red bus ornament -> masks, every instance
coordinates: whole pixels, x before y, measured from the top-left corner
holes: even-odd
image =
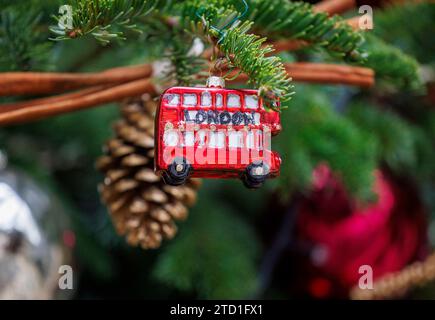
[[[224,80],[219,77],[210,77],[207,81],[207,87],[171,87],[162,94],[156,116],[155,135],[155,170],[168,185],[182,185],[189,177],[206,178],[240,178],[248,188],[259,188],[267,178],[273,178],[279,175],[281,159],[278,153],[271,150],[271,137],[278,134],[281,128],[279,111],[266,110],[257,90],[237,90],[224,88]]]

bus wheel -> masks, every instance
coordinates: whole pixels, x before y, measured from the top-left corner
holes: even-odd
[[[245,173],[243,177],[243,181],[246,187],[254,189],[256,188],[260,188],[264,183],[268,176],[269,170],[268,166],[266,165],[262,162],[254,162],[249,165],[246,169]]]
[[[188,178],[190,174],[191,169],[191,165],[183,158],[177,158],[168,166],[168,170],[164,172],[162,176],[165,183],[171,185],[176,186],[184,184]]]

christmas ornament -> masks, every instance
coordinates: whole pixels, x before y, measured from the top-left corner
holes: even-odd
[[[241,178],[246,186],[250,188],[259,188],[267,178],[273,178],[279,175],[281,160],[277,152],[271,150],[271,136],[279,133],[281,128],[279,111],[267,110],[257,90],[244,90],[224,89],[224,79],[212,76],[207,80],[207,87],[173,87],[169,89],[162,95],[156,118],[156,148],[155,167],[157,174],[161,175],[167,184],[175,186],[184,184],[189,177],[218,178]]]
[[[14,169],[6,167],[1,168],[4,158],[0,155],[0,299],[40,299],[69,298],[74,291],[68,290],[59,290],[58,282],[59,278],[59,268],[63,265],[71,265],[72,257],[72,250],[71,243],[65,242],[65,234],[72,233],[68,228],[68,221],[64,212],[55,199],[24,174]]]
[[[189,207],[196,201],[197,190],[200,184],[199,180],[189,179],[184,186],[176,187],[166,185],[159,176],[154,173],[154,116],[157,104],[146,97],[142,99],[138,99],[127,102],[121,107],[123,118],[114,125],[116,137],[107,142],[105,153],[97,162],[97,168],[105,174],[104,182],[100,186],[102,201],[107,205],[117,232],[122,235],[126,235],[128,243],[134,246],[139,245],[144,249],[155,248],[159,247],[163,239],[170,239],[175,236],[177,229],[174,221],[186,219]]]
[[[299,243],[311,246],[308,265],[303,268],[309,275],[306,280],[311,294],[319,293],[319,284],[329,282],[329,292],[322,291],[322,298],[328,296],[347,295],[350,288],[357,284],[361,276],[359,271],[361,266],[367,265],[372,268],[374,280],[388,273],[398,271],[411,262],[424,257],[426,246],[426,229],[425,216],[417,196],[404,184],[399,184],[389,175],[385,172],[379,171],[375,172],[376,180],[374,190],[378,197],[377,202],[366,206],[361,206],[351,200],[340,181],[335,177],[326,165],[321,165],[314,171],[314,179],[313,192],[300,203],[297,226]]]
[[[422,262],[418,261],[406,267],[402,271],[387,274],[379,278],[374,284],[372,290],[364,290],[356,286],[351,290],[350,297],[356,300],[364,300],[387,299],[398,298],[402,296],[412,289],[426,284],[435,280],[435,254],[433,253]]]

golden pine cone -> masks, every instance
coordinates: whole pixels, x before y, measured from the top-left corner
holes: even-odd
[[[112,218],[115,228],[120,235],[126,235],[127,242],[134,246],[140,245],[144,249],[156,248],[160,246],[163,239],[172,239],[178,230],[174,221],[186,219],[188,212],[188,207],[195,203],[200,180],[196,179],[189,179],[185,185],[177,187],[166,185],[161,178],[154,173],[154,119],[157,103],[145,98],[124,103],[121,108],[122,119],[116,122],[114,126],[116,137],[108,141],[104,150],[105,154],[97,160],[97,168],[105,174],[105,178],[99,189],[102,200],[107,206]]]

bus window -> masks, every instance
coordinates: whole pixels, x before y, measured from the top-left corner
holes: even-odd
[[[202,93],[201,98],[201,106],[204,107],[211,107],[212,103],[212,97],[210,93],[211,92],[206,91]]]
[[[222,94],[216,94],[216,107],[223,107],[223,98]]]
[[[197,132],[196,137],[196,142],[199,144],[196,146],[201,147],[205,147],[206,145],[207,136],[207,132],[205,130],[201,130]]]
[[[223,132],[210,132],[209,135],[209,142],[208,147],[212,148],[216,148],[221,149],[225,147],[225,133]]]
[[[241,103],[240,102],[240,96],[236,94],[229,94],[227,98],[227,107],[230,108],[235,108],[240,107]]]
[[[258,108],[258,104],[259,100],[257,95],[245,95],[245,107],[251,109],[256,109]]]
[[[261,130],[259,130],[256,132],[257,136],[257,146],[258,150],[262,150],[264,149],[263,142],[263,131]]]
[[[263,149],[262,138],[262,131],[260,130],[256,130],[254,131],[250,131],[247,133],[246,140],[246,147],[250,149],[254,149],[261,150]]]
[[[177,146],[178,142],[178,131],[174,130],[168,130],[170,131],[165,131],[164,136],[164,142],[165,146],[173,147]]]
[[[228,135],[229,137],[229,147],[232,148],[242,148],[243,146],[243,132],[241,131],[230,131]]]
[[[260,113],[256,112],[258,113],[254,113],[254,123],[257,125],[261,124],[260,123],[261,116]]]
[[[179,105],[180,101],[180,95],[178,94],[165,94],[163,98],[164,102],[170,107],[175,107]]]
[[[195,94],[184,94],[183,97],[183,104],[184,106],[193,107],[197,105],[197,95]]]

